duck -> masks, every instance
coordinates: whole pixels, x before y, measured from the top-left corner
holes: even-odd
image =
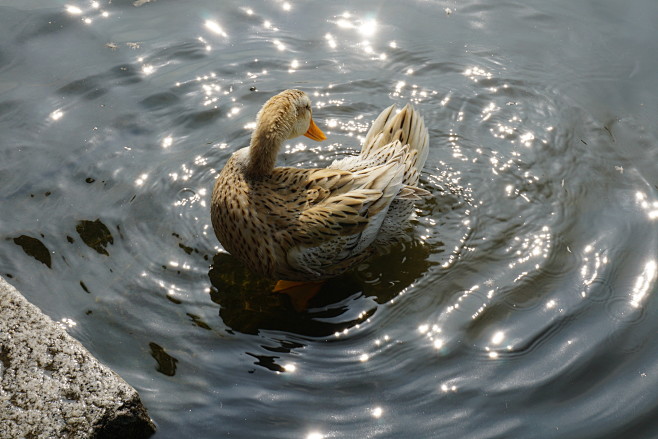
[[[276,167],[277,156],[284,142],[303,135],[315,141],[327,140],[326,136],[314,121],[310,98],[302,90],[288,89],[270,98],[258,112],[249,146],[237,150],[230,157],[216,179],[211,198],[211,221],[216,236],[225,250],[238,259],[253,273],[284,283],[278,290],[301,283],[323,281],[340,275],[372,256],[386,251],[392,244],[408,239],[410,221],[418,201],[431,196],[430,192],[419,186],[419,178],[429,153],[429,133],[421,116],[409,103],[398,112],[394,104],[382,111],[372,124],[365,137],[359,154],[345,157],[321,168]]]

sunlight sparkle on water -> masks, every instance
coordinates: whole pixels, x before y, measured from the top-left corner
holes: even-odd
[[[380,407],[374,407],[371,412],[372,416],[376,418],[380,418],[381,417],[383,413],[383,409]]]
[[[227,37],[227,35],[222,28],[218,23],[212,20],[206,20],[204,24],[206,28],[214,33],[224,37]]]
[[[360,19],[352,16],[349,12],[344,12],[335,22],[336,26],[341,29],[349,29],[354,30],[361,36],[367,38],[372,37],[377,33],[378,25],[377,21],[373,18]],[[362,48],[365,53],[371,55],[375,55],[371,59],[385,60],[387,57],[386,53],[381,53],[377,54],[373,45],[368,39],[367,39],[357,43],[354,42],[350,45]],[[334,49],[337,45],[336,40],[332,34],[326,34],[325,37],[330,47]]]
[[[493,335],[491,340],[492,344],[498,345],[501,344],[504,339],[505,335],[503,331],[498,331]]]
[[[325,36],[325,40],[326,39],[329,46],[333,49],[337,48],[337,44],[334,37],[330,34],[328,32]]]
[[[658,219],[658,201],[650,202],[646,194],[642,192],[638,191],[635,195],[636,201],[642,209],[646,211],[648,216],[650,220]]]
[[[532,140],[536,139],[535,138],[534,134],[529,132],[522,134],[519,139],[522,144],[527,147],[530,147],[532,144]]]
[[[71,14],[76,15],[82,14],[83,11],[78,7],[77,6],[67,5],[66,7],[66,11]]]
[[[340,19],[335,23],[339,26],[337,27],[348,29],[353,28],[354,26],[351,22],[344,18]]]
[[[65,114],[60,110],[59,109],[54,111],[50,114],[50,118],[54,121],[56,121],[60,119]]]
[[[377,23],[374,19],[370,19],[363,22],[361,23],[358,28],[359,29],[359,33],[365,36],[371,36],[375,34],[377,30]]]
[[[486,121],[491,117],[493,113],[500,110],[500,107],[496,106],[494,102],[490,102],[481,112],[482,116],[482,121]]]
[[[142,186],[148,177],[148,174],[144,173],[145,174],[141,174],[135,181],[135,184],[138,186]]]
[[[492,73],[488,72],[480,67],[475,66],[466,69],[463,74],[471,79],[476,82],[481,78],[485,78],[488,79],[492,77]]]
[[[446,393],[452,391],[452,392],[456,392],[457,391],[457,387],[454,385],[450,386],[444,383],[440,387],[441,390]]]
[[[513,185],[507,185],[505,188],[506,196],[510,197],[517,192]]]
[[[77,322],[69,318],[62,318],[59,323],[62,326],[66,329],[67,328],[71,328],[77,325]]]
[[[638,277],[634,286],[631,299],[631,305],[635,307],[639,307],[641,303],[646,297],[650,289],[654,286],[657,273],[657,264],[655,260],[651,260],[646,263],[642,272]]]
[[[308,434],[305,439],[324,439],[324,435],[322,433],[316,432],[312,432]]]

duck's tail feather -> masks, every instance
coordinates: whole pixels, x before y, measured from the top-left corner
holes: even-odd
[[[406,162],[404,184],[411,186],[417,185],[420,173],[426,161],[429,151],[429,134],[422,117],[411,105],[408,104],[396,114],[394,105],[387,108],[376,118],[366,136],[360,156],[367,160],[382,156],[383,150],[396,141],[408,146],[408,156],[405,161]]]

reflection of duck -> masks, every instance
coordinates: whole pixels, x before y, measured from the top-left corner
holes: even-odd
[[[264,329],[301,335],[305,337],[324,338],[361,324],[376,312],[377,304],[384,304],[396,298],[436,263],[431,261],[429,247],[416,240],[402,246],[394,246],[389,254],[370,258],[356,269],[329,280],[322,286],[321,293],[309,300],[310,309],[303,313],[294,312],[295,298],[271,293],[271,281],[252,274],[234,257],[221,251],[214,256],[208,275],[211,283],[210,299],[219,305],[219,315],[227,327],[234,331],[250,334],[257,334]]]
[[[250,270],[268,277],[293,281],[312,281],[330,278],[340,274],[377,251],[404,237],[404,230],[415,201],[430,194],[417,186],[420,172],[428,155],[428,132],[420,115],[409,105],[394,115],[394,105],[383,111],[370,128],[360,154],[337,161],[322,169],[303,169],[287,167],[275,167],[277,153],[285,140],[304,135],[314,140],[327,139],[311,118],[310,101],[306,94],[297,90],[287,90],[268,100],[260,111],[249,147],[238,150],[232,155],[219,175],[213,190],[211,212],[214,231],[225,249],[244,262]]]

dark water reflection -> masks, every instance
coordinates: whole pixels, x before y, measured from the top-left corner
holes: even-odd
[[[313,297],[302,312],[293,305],[289,296],[271,293],[275,282],[252,275],[237,259],[225,253],[215,254],[209,275],[213,287],[210,292],[211,300],[220,306],[219,316],[230,329],[249,334],[258,334],[260,330],[278,330],[311,337],[322,338],[335,335],[367,321],[374,313],[378,305],[390,302],[422,276],[433,264],[428,261],[428,247],[417,242],[408,245],[395,247],[388,254],[377,257],[340,277],[332,279],[323,284],[319,293]]]
[[[658,372],[656,281],[658,274],[658,166],[656,69],[658,2],[436,2],[151,2],[113,1],[52,3],[6,0],[0,7],[0,200],[0,272],[140,391],[164,438],[193,437],[424,437],[655,438]],[[281,164],[319,167],[356,150],[371,121],[386,105],[413,102],[430,128],[431,152],[421,181],[434,198],[418,206],[411,241],[326,283],[304,312],[296,311],[287,297],[271,293],[272,282],[252,276],[216,242],[209,220],[209,196],[215,176],[232,151],[247,144],[257,109],[271,95],[290,86],[305,89],[314,100],[315,117],[330,139],[318,145],[295,139],[284,147]]]

